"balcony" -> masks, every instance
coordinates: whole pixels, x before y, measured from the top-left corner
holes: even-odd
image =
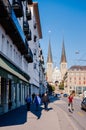
[[[36,29],[36,22],[34,25],[34,29]]]
[[[10,15],[11,11],[11,6],[9,6],[9,2],[8,1],[0,0],[0,19],[5,17],[9,17],[7,16]]]
[[[5,0],[0,0],[0,23],[2,27],[3,27],[6,32],[7,36],[8,34],[10,38],[11,38],[13,42],[17,47],[21,53],[22,54],[27,54],[28,52],[28,45],[26,41],[26,38],[19,23],[13,10],[8,0],[6,0],[6,2],[3,1]]]
[[[39,55],[42,55],[42,50],[43,49],[39,48]]]
[[[39,59],[40,63],[43,64],[44,64],[44,57],[41,55],[40,54]]]
[[[16,17],[22,17],[23,15],[23,9],[22,5],[21,0],[13,0],[13,2],[12,6],[14,11],[16,15]]]
[[[28,62],[28,63],[32,63],[33,61],[33,55],[31,50],[28,46],[28,54],[24,55],[24,56]]]
[[[37,51],[35,48],[33,52],[34,52],[34,55],[36,55]]]
[[[34,64],[34,69],[38,68],[37,67],[37,64],[35,62]]]
[[[42,71],[45,72],[45,69],[43,65],[42,66]]]
[[[37,37],[38,36],[34,35],[34,42],[36,42]]]
[[[20,0],[24,2],[25,1],[27,0]]]
[[[27,0],[28,4],[31,5],[33,3],[32,0]]]
[[[23,21],[23,28],[25,35],[29,34],[29,26],[28,21]]]
[[[30,8],[26,7],[26,14],[27,20],[31,20],[31,12]]]
[[[29,32],[30,33],[26,34],[26,38],[28,41],[32,40],[32,36],[31,31],[29,28]]]

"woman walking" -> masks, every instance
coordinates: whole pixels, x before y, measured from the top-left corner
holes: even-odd
[[[73,100],[75,95],[75,91],[73,90],[69,96],[68,99],[68,108],[69,112],[73,112],[74,111],[73,104]]]

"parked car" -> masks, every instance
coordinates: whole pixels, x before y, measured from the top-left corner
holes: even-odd
[[[86,110],[86,97],[82,100],[81,105],[81,109],[82,109]]]
[[[59,94],[56,94],[57,99],[58,98],[61,98],[61,94],[57,93]]]
[[[63,97],[68,97],[68,95],[69,94],[65,93],[64,92]]]

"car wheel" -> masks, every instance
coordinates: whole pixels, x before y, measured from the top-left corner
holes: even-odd
[[[83,110],[83,107],[81,105],[81,110]]]

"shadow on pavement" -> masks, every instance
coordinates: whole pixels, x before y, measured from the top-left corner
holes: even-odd
[[[0,115],[0,127],[7,126],[16,125],[25,124],[23,123],[27,122],[27,108],[25,104],[24,106],[22,106],[18,108],[8,112],[2,115]],[[31,112],[35,115],[36,115],[37,119],[41,119],[40,118],[42,114],[42,110],[44,109],[44,106],[41,105],[38,109],[37,111],[34,103],[33,105],[32,103],[30,111]],[[58,99],[54,98],[49,102],[53,102]],[[54,108],[49,108],[48,106],[48,111],[53,109]]]
[[[26,106],[22,106],[20,107],[5,114],[0,116],[0,127],[4,126],[17,125],[24,124],[27,120],[27,111]]]
[[[38,110],[36,109],[35,104],[32,104],[31,109],[30,111],[38,118],[36,119],[40,119],[42,115],[42,110],[44,110],[44,105],[43,104],[40,106],[39,106]],[[50,108],[48,107],[47,111],[52,110],[51,106]]]
[[[30,111],[38,118],[36,119],[40,119],[40,116],[41,118],[43,108],[42,108],[40,105],[37,109],[34,103],[33,105],[32,103]]]

